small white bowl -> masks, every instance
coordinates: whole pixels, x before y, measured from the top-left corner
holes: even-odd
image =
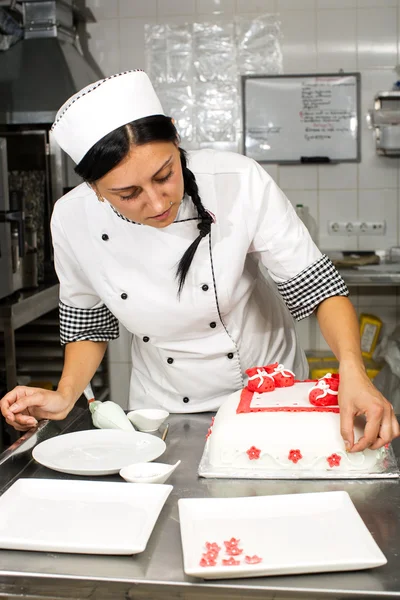
[[[164,483],[179,465],[181,462],[180,460],[174,465],[154,462],[136,463],[130,465],[122,468],[119,473],[122,478],[129,482],[136,483]]]
[[[157,431],[160,426],[167,418],[169,414],[166,410],[158,409],[137,409],[139,410],[134,410],[127,413],[127,417],[134,426],[134,427],[140,431],[148,433]]]

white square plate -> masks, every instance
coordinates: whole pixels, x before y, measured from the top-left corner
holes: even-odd
[[[243,498],[183,499],[178,500],[185,574],[207,579],[228,578],[355,570],[376,567],[386,564],[387,560],[378,547],[346,492],[345,491],[250,497]],[[221,562],[230,558],[226,553],[224,543],[233,537],[240,540],[237,548],[244,551],[233,559],[239,561],[238,565],[226,566]],[[207,552],[205,542],[216,542],[220,548],[215,566],[200,566],[202,555]],[[263,560],[257,564],[246,564],[246,557],[259,557]]]
[[[115,482],[39,479],[18,479],[0,498],[0,548],[8,549],[93,554],[135,554],[145,550],[147,543],[162,508],[172,489],[171,485],[149,484],[131,484]]]

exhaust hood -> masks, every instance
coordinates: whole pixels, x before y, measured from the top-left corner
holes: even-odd
[[[72,5],[72,0],[27,0],[21,2],[24,34],[24,39],[18,42],[7,50],[0,52],[0,124],[16,125],[21,124],[48,124],[52,123],[58,110],[68,98],[82,88],[103,76],[97,66],[91,64],[84,56],[79,46],[77,30],[73,20],[76,15],[76,7]]]

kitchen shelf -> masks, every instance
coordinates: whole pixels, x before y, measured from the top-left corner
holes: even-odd
[[[352,268],[338,268],[339,272],[346,284],[350,286],[375,286],[380,287],[385,286],[389,287],[396,286],[400,286],[400,264],[393,268],[393,272],[383,268],[388,266],[386,265],[382,265],[382,271],[379,270],[379,265],[375,266],[372,268],[363,267],[362,269]],[[398,271],[394,270],[398,267]]]

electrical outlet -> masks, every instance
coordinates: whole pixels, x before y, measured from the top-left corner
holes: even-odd
[[[328,221],[328,231],[329,235],[353,236],[376,235],[384,235],[386,230],[386,221],[363,221],[355,220],[353,221]]]
[[[356,235],[355,230],[355,223],[352,221],[328,221],[328,233],[331,235],[339,235],[343,236],[348,235]]]
[[[384,235],[386,230],[386,221],[363,221],[359,223],[358,231],[358,235]]]

